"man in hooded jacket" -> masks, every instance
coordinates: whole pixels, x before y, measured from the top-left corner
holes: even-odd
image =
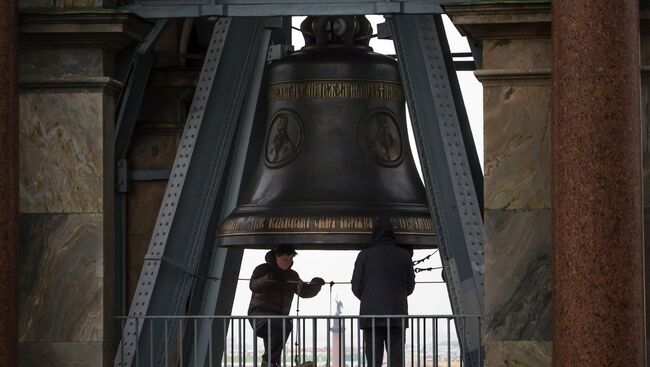
[[[315,277],[308,283],[301,280],[297,272],[291,269],[296,252],[293,246],[284,244],[268,252],[265,257],[265,263],[257,266],[254,270],[249,284],[252,294],[248,310],[248,315],[262,316],[283,315],[289,314],[294,295],[304,298],[310,298],[318,294],[325,281],[321,278]],[[267,367],[269,363],[269,353],[271,366],[279,366],[282,352],[285,343],[292,330],[292,321],[286,320],[261,318],[250,321],[255,331],[256,336],[263,339],[265,351],[262,357],[262,367]]]
[[[354,295],[360,299],[360,315],[408,315],[407,296],[413,293],[415,285],[415,276],[411,256],[408,250],[397,246],[392,223],[389,218],[383,216],[375,219],[373,226],[372,246],[361,251],[356,260],[351,282]],[[364,330],[364,349],[368,367],[381,366],[383,361],[383,353],[384,347],[389,348],[388,367],[403,367],[403,328],[408,327],[407,322],[400,318],[378,318],[373,320],[369,318],[360,318],[359,327]]]

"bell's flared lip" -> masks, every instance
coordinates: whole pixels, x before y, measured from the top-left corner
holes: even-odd
[[[293,212],[289,215],[268,215],[268,211],[264,212],[250,213],[238,210],[223,221],[217,234],[217,244],[221,246],[242,246],[248,248],[264,248],[283,243],[289,243],[298,247],[325,249],[361,249],[371,245],[372,224],[375,216],[385,212],[361,213],[340,212],[336,213],[324,211],[319,213],[314,211],[308,213]],[[386,213],[391,219],[395,228],[396,242],[400,245],[406,245],[416,248],[437,248],[438,242],[432,219],[427,209],[419,213],[409,212],[394,212]]]
[[[291,214],[309,216],[325,216],[330,214],[339,216],[345,214],[353,216],[376,216],[381,215],[398,216],[431,217],[431,213],[427,204],[423,203],[401,203],[389,202],[385,203],[345,202],[315,202],[276,202],[261,204],[240,204],[232,213],[229,217],[248,215],[253,215],[269,217],[273,217],[287,215]],[[275,214],[269,215],[270,211]]]
[[[315,250],[361,250],[372,245],[370,233],[327,233],[323,234],[315,233],[282,233],[262,234],[257,233],[253,234],[246,234],[227,236],[219,236],[216,240],[217,246],[230,247],[241,247],[249,249],[267,249],[272,248],[280,244],[290,244],[300,250],[308,249]],[[415,249],[434,249],[438,248],[438,238],[433,234],[424,235],[420,234],[412,234],[396,233],[396,243],[400,246],[406,246]]]

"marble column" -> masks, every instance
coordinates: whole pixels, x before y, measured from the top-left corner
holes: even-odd
[[[642,174],[640,95],[640,67],[639,4],[637,0],[622,0],[615,2],[600,0],[553,0],[553,116],[552,137],[553,177],[552,181],[553,213],[553,288],[554,310],[553,314],[554,366],[645,366]]]
[[[0,96],[0,164],[0,196],[2,200],[0,207],[0,366],[13,367],[17,364],[17,327],[18,305],[17,297],[18,225],[18,139],[17,128],[18,122],[17,33],[18,22],[17,3],[13,0],[0,1]]]
[[[113,216],[114,166],[113,147],[116,98],[122,85],[116,78],[116,60],[120,50],[141,40],[151,27],[150,23],[127,13],[101,9],[86,9],[72,11],[22,10],[21,16],[19,65],[20,87],[19,147],[20,151],[20,200],[19,359],[18,366],[72,366],[79,367],[112,366],[118,334],[114,317],[115,270]]]
[[[483,4],[468,6],[449,6],[444,8],[460,31],[483,41],[483,68],[474,73],[484,87],[484,177],[486,253],[484,340],[486,352],[486,367],[550,367],[552,358],[551,327],[551,206],[550,183],[551,178],[550,151],[550,4]]]

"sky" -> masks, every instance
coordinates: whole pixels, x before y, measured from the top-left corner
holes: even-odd
[[[354,315],[359,313],[359,301],[352,293],[349,283],[358,251],[331,251],[301,250],[294,260],[293,269],[297,271],[301,278],[307,281],[317,276],[323,278],[327,284],[331,281],[344,283],[332,286],[326,285],[316,297],[300,300],[300,315],[327,315],[334,314],[336,310],[335,299],[343,302],[343,315]],[[457,72],[480,161],[483,166],[483,120],[482,87],[471,71]],[[408,300],[410,315],[431,315],[452,314],[445,283],[419,283]],[[240,272],[240,278],[249,278],[256,266],[264,262],[264,256],[267,250],[245,250]],[[233,315],[246,315],[251,293],[248,287],[248,281],[239,281],[232,312]],[[458,32],[445,15],[444,17],[445,27],[452,52],[469,52],[468,42]],[[396,54],[391,40],[380,40],[373,38],[370,45],[377,53]],[[416,282],[441,281],[439,269],[430,271],[416,273]],[[439,255],[437,253],[429,259],[417,266],[424,268],[441,266]],[[299,31],[293,31],[294,48],[297,50],[305,44]],[[416,250],[412,259],[418,260],[434,252],[434,250]],[[367,16],[376,31],[376,24],[384,21],[383,16]],[[416,152],[409,120],[409,136],[412,152]],[[294,17],[293,25],[298,28],[304,17]],[[297,296],[294,300],[290,314],[296,315]],[[419,160],[415,154],[414,159],[419,170]]]

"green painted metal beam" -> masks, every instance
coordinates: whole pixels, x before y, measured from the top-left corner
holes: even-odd
[[[545,4],[551,3],[551,0],[456,0],[448,0],[444,2],[443,7],[445,4],[462,5],[489,4]]]

